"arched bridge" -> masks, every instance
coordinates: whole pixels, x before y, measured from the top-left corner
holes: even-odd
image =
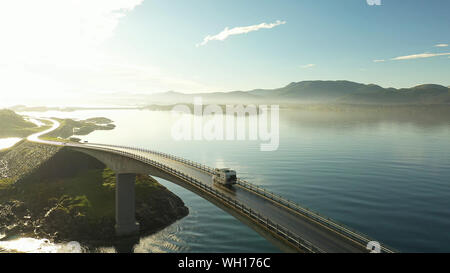
[[[246,181],[238,179],[237,184],[230,188],[221,187],[212,182],[213,168],[186,159],[163,153],[146,149],[113,145],[87,143],[83,144],[65,143],[41,140],[38,137],[60,126],[56,121],[50,120],[55,124],[51,129],[29,137],[29,141],[35,141],[45,144],[63,146],[93,156],[115,171],[117,175],[116,200],[116,230],[119,235],[137,232],[139,227],[135,220],[134,197],[134,183],[136,174],[146,174],[164,179],[177,184],[195,193],[229,213],[252,228],[264,237],[285,251],[294,252],[369,252],[367,245],[379,245],[365,235],[348,228],[282,197]],[[381,245],[380,251],[389,253],[393,252],[391,248]]]

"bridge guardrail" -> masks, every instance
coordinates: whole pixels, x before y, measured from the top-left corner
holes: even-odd
[[[165,153],[160,152],[148,149],[142,149],[144,148],[126,146],[118,145],[102,144],[94,143],[90,143],[91,145],[95,145],[108,147],[113,147],[125,149],[130,149],[138,151],[150,153],[170,159],[178,161],[197,168],[212,174],[214,172],[214,168],[212,168],[206,165],[190,160],[186,159],[176,156]]]
[[[254,211],[243,204],[223,194],[217,190],[179,171],[158,162],[142,156],[127,152],[108,148],[89,147],[98,150],[106,151],[126,156],[154,166],[163,170],[167,171],[215,196],[219,198],[236,209],[240,210],[258,223],[262,225],[269,230],[279,235],[291,243],[302,249],[315,253],[323,253],[324,251],[316,247],[311,243],[300,236],[292,232],[288,229],[272,221],[267,217],[265,217],[259,213]],[[114,145],[114,147],[120,148],[133,149],[133,148]],[[74,144],[70,144],[69,146],[83,147],[82,145]],[[112,145],[100,145],[107,147]],[[138,148],[137,148],[137,150],[143,150]]]
[[[367,235],[353,230],[327,217],[323,216],[316,212],[315,212],[281,196],[249,182],[238,178],[237,180],[237,184],[249,190],[253,191],[270,199],[275,202],[285,206],[301,214],[314,220],[338,233],[348,237],[366,246],[371,241],[375,241]],[[93,145],[109,146],[146,152],[161,156],[187,164],[212,174],[214,173],[214,169],[203,164],[172,155],[151,150],[134,147],[130,147],[115,145],[95,144]],[[394,251],[389,247],[381,245],[382,252],[393,253]]]
[[[353,239],[366,246],[371,241],[375,241],[369,237],[369,236],[353,230],[327,217],[323,216],[316,212],[315,212],[281,196],[267,190],[261,187],[244,180],[238,178],[237,183],[245,188],[253,191],[270,199],[274,201],[298,212],[303,215],[308,217],[324,225],[333,230],[343,234],[348,237]],[[158,154],[171,159],[179,161],[184,163],[201,169],[210,173],[214,173],[214,169],[196,162],[167,154],[156,152]],[[384,252],[389,253],[395,252],[389,248],[382,245],[381,248]],[[153,151],[147,151],[150,152],[155,152]]]
[[[278,195],[258,186],[248,182],[244,180],[238,179],[237,183],[245,188],[246,188],[266,197],[299,213],[324,225],[329,228],[342,234],[366,246],[370,241],[375,241],[375,240],[364,234],[355,231],[322,215],[307,208],[303,207],[296,203],[290,200],[288,200],[279,195]],[[393,250],[385,246],[381,245],[383,252],[389,253],[393,253]]]

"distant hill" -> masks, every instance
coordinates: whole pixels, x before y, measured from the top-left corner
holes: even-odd
[[[432,84],[419,85],[415,87],[398,89],[392,88],[384,88],[378,85],[372,84],[364,84],[348,81],[304,81],[300,82],[294,82],[284,87],[275,89],[261,89],[246,91],[223,92],[190,94],[178,93],[173,91],[145,96],[145,98],[153,103],[161,103],[170,104],[183,102],[184,103],[192,103],[194,97],[201,96],[204,103],[285,103],[302,104],[306,103],[361,104],[450,104],[450,89],[444,86]]]
[[[0,108],[0,137],[23,137],[35,132],[37,127],[35,124],[25,120],[23,117],[10,110],[3,109],[2,111]]]

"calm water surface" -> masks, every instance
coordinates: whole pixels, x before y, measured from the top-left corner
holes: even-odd
[[[327,114],[281,111],[280,146],[276,152],[259,152],[259,141],[174,141],[171,137],[171,126],[175,120],[169,112],[156,112],[133,110],[122,110],[110,111],[93,111],[26,113],[37,116],[83,118],[103,116],[114,120],[117,127],[114,131],[98,131],[82,138],[91,142],[130,145],[154,149],[181,156],[215,167],[230,167],[236,169],[240,177],[258,184],[379,240],[401,251],[410,252],[450,252],[450,122],[446,121],[433,123],[396,120],[358,118],[358,114],[339,119],[334,113]],[[169,182],[158,179],[168,188],[183,199],[191,211],[188,216],[154,235],[142,239],[135,247],[135,252],[277,252],[278,250],[255,232],[215,206],[186,190]],[[96,251],[115,251],[110,248],[101,248]]]
[[[0,138],[0,150],[12,147],[13,146],[18,142],[22,139],[21,138],[13,137],[11,138]]]

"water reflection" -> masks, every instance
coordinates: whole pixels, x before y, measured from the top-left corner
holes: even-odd
[[[21,138],[14,137],[10,138],[1,138],[0,141],[0,150],[3,149],[9,148],[13,146],[21,140],[23,139]]]

